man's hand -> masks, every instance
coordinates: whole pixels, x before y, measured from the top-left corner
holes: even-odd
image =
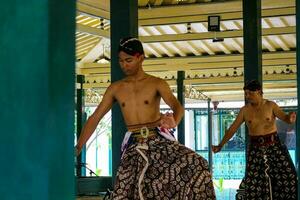
[[[221,145],[212,145],[212,151],[215,153],[219,153],[217,152],[221,151],[222,147]]]
[[[161,116],[160,125],[162,128],[171,129],[171,128],[175,128],[177,125],[174,118],[173,113],[171,113],[167,112],[166,114],[162,114]]]
[[[289,119],[290,123],[295,123],[296,121],[296,112],[290,112],[289,115]]]

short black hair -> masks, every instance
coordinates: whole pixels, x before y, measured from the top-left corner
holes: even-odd
[[[143,46],[142,45],[141,41],[136,38],[132,37],[127,37],[122,39],[121,38],[119,45],[118,52],[122,51],[128,54],[133,56],[138,53],[139,54],[144,54]]]
[[[248,90],[253,91],[262,90],[262,86],[260,82],[256,80],[251,80],[247,82],[244,87],[243,90]]]

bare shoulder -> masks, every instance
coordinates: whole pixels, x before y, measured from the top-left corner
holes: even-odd
[[[162,86],[163,85],[167,85],[167,82],[163,79],[162,78],[150,75],[150,78],[151,82],[152,82],[157,85]]]
[[[264,99],[266,105],[267,104],[272,105],[277,104],[275,102],[267,99]]]
[[[108,88],[107,87],[107,91],[110,91],[111,93],[115,93],[121,86],[124,82],[124,80],[120,80],[116,81],[110,84]]]
[[[242,107],[240,109],[239,113],[243,113],[248,111],[247,110],[249,107],[249,105],[247,104]]]
[[[266,99],[264,99],[265,103],[266,106],[271,107],[275,107],[273,106],[278,107],[278,105],[273,101]]]
[[[159,77],[153,76],[154,75],[147,74],[147,75],[149,79],[149,80],[154,81],[165,81]]]
[[[167,84],[167,82],[163,79],[162,78],[151,75],[148,74],[147,76],[148,84],[153,86],[154,87],[158,89],[158,88],[162,88],[166,86]]]

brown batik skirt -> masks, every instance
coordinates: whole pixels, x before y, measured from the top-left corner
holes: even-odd
[[[248,148],[246,173],[238,191],[236,198],[238,200],[297,200],[297,189],[298,181],[296,171],[286,146],[281,143],[277,134],[275,133],[269,135],[255,138],[252,142],[250,136],[250,144]]]
[[[207,161],[190,149],[180,144],[176,141],[171,141],[158,134],[154,137],[149,138],[146,142],[132,141],[124,153],[118,170],[114,190],[112,196],[114,200],[124,199],[131,200],[143,199],[184,200],[215,200],[215,194],[211,175],[208,169]]]

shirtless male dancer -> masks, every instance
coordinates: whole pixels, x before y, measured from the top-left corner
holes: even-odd
[[[249,142],[247,148],[247,163],[245,176],[239,188],[244,191],[244,195],[237,195],[237,199],[258,200],[280,200],[282,199],[297,200],[297,178],[296,171],[288,151],[285,145],[281,143],[277,134],[276,117],[290,124],[294,123],[296,120],[296,113],[292,112],[285,114],[279,106],[275,102],[264,99],[261,85],[258,81],[252,80],[245,85],[244,90],[246,102],[246,105],[242,107],[234,122],[226,132],[223,138],[218,146],[213,146],[212,149],[214,153],[218,153],[221,149],[234,134],[243,122],[245,122],[248,128],[249,136]]]
[[[144,72],[142,66],[144,59],[144,51],[141,42],[135,38],[129,37],[121,40],[119,47],[119,62],[122,70],[126,76],[122,80],[112,83],[106,91],[101,102],[95,111],[88,119],[82,131],[76,147],[77,151],[80,152],[83,146],[94,131],[97,125],[102,118],[111,108],[115,100],[120,105],[124,120],[126,124],[128,131],[125,135],[122,145],[122,155],[120,164],[117,174],[112,198],[133,200],[138,199],[152,199],[193,200],[191,199],[211,200],[215,199],[215,194],[211,177],[206,160],[187,147],[178,143],[173,136],[174,129],[179,123],[184,113],[184,109],[172,93],[168,85],[164,80],[150,75]],[[169,105],[174,113],[160,114],[160,102],[161,98]]]

